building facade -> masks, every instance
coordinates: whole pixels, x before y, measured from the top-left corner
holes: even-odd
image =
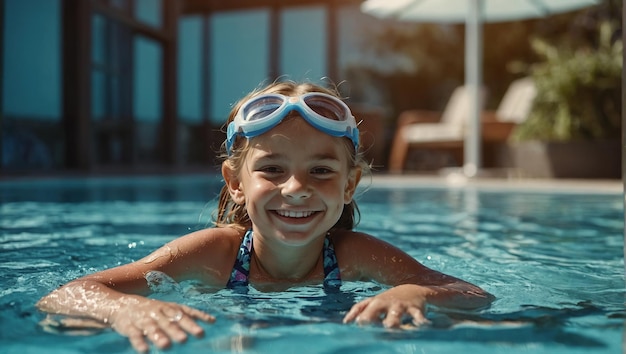
[[[213,164],[215,154],[223,140],[222,126],[233,103],[255,87],[282,77],[297,80],[342,82],[351,63],[362,58],[360,39],[366,22],[358,7],[360,1],[340,0],[256,1],[242,0],[228,2],[205,0],[0,0],[2,11],[2,81],[0,130],[2,134],[2,172],[65,170],[96,171],[122,168],[205,166]]]

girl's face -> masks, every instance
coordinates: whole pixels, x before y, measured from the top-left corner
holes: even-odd
[[[291,246],[304,245],[323,236],[339,220],[345,203],[350,203],[360,176],[360,171],[356,168],[350,168],[348,152],[341,138],[333,137],[314,128],[297,115],[286,119],[268,132],[250,140],[250,149],[245,157],[242,169],[239,176],[225,177],[234,201],[239,204],[245,203],[246,208],[253,225],[256,238],[258,233],[267,240],[269,236],[274,240]]]

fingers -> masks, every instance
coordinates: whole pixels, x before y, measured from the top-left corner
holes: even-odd
[[[404,310],[399,306],[392,306],[388,310],[382,323],[384,327],[389,328],[395,328],[399,327],[402,323],[402,318],[404,314]]]
[[[359,325],[363,325],[367,324],[380,322],[386,311],[385,306],[380,301],[376,301],[372,298],[369,298],[358,303],[354,305],[351,309],[346,315],[343,320],[344,323],[356,322]]]
[[[134,313],[131,311],[122,313],[117,315],[116,322],[112,324],[112,327],[121,334],[127,337],[135,350],[140,353],[148,352],[150,348],[149,343],[153,344],[160,349],[165,349],[170,348],[173,342],[182,343],[188,339],[188,334],[201,338],[204,334],[204,329],[195,322],[199,320],[209,323],[216,321],[214,317],[203,312],[183,305],[151,302],[150,305],[151,310],[145,312],[139,311]]]
[[[141,325],[142,330],[134,326],[127,333],[128,338],[132,346],[137,352],[142,353],[149,351],[149,346],[148,342],[150,342],[160,349],[166,349],[171,347],[173,342],[182,343],[186,341],[188,337],[187,333],[197,336],[202,336],[204,332],[202,328],[195,323],[194,320],[187,316],[183,316],[179,321],[172,321],[165,317],[153,317],[142,322]]]
[[[197,324],[195,320],[200,320],[207,323],[215,323],[215,317],[204,312],[184,305],[180,305],[173,315],[170,310],[168,313],[168,321],[170,322],[168,328],[172,328],[172,333],[177,335],[177,337],[171,337],[174,339],[179,338],[178,342],[182,342],[187,339],[185,334],[184,338],[180,334],[188,333],[196,337],[201,337],[205,334],[203,328]],[[171,326],[175,324],[177,326]]]
[[[372,300],[373,299],[366,299],[354,305],[346,315],[344,316],[343,323],[349,323],[356,320],[359,315],[369,304]]]
[[[170,347],[172,343],[170,338],[164,329],[164,328],[155,323],[147,325],[143,332],[144,336],[149,340],[156,346],[161,349],[165,349]],[[186,334],[182,333],[185,337],[186,340]]]
[[[151,318],[134,324],[127,324],[123,326],[113,326],[112,328],[128,338],[129,341],[135,350],[139,353],[144,353],[148,352],[150,348],[148,342],[152,342],[156,346],[161,349],[165,349],[170,347],[172,343],[171,337],[180,339],[180,333],[176,334],[172,328],[164,329],[156,320]],[[182,334],[186,340],[186,334],[179,330]]]
[[[351,309],[345,316],[343,320],[344,323],[354,322],[359,325],[365,325],[375,323],[380,323],[387,328],[398,328],[402,326],[405,317],[410,316],[412,323],[418,327],[429,323],[422,309],[414,306],[409,306],[398,303],[389,304],[375,301],[371,299],[367,299],[354,305]]]
[[[139,353],[147,353],[149,350],[149,346],[145,339],[143,332],[134,326],[127,334],[127,337],[131,344],[134,349]]]
[[[184,313],[189,316],[203,321],[209,323],[214,323],[215,321],[215,317],[208,314],[204,312],[184,305],[180,305],[181,308]]]
[[[359,325],[364,325],[374,323],[379,323],[384,318],[388,316],[389,307],[385,302],[376,300],[375,298],[368,298],[354,305],[344,318],[343,322],[345,323],[354,322]]]
[[[184,343],[187,339],[187,333],[181,323],[172,322],[168,321],[167,323],[160,323],[159,326],[162,331],[163,331],[168,338],[178,343]],[[168,346],[172,343],[166,343]]]
[[[202,337],[204,335],[204,331],[202,327],[197,324],[195,320],[191,316],[187,315],[183,315],[182,318],[175,324],[185,332],[190,334],[198,338]]]
[[[410,308],[409,307],[408,312],[412,318],[412,321],[415,326],[419,327],[427,324],[431,322],[425,317],[425,315],[421,309],[417,308]]]
[[[180,343],[185,342],[188,338],[187,333],[197,337],[201,337],[205,334],[203,328],[196,323],[196,319],[211,323],[215,321],[215,318],[201,311],[182,305],[163,307],[159,313],[152,312],[150,316],[158,326],[158,331],[154,331],[153,337],[149,338],[153,343],[161,348],[165,348],[171,346],[171,340]],[[161,334],[164,334],[167,340],[163,340]]]

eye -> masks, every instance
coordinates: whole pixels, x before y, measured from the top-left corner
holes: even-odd
[[[318,166],[320,167],[316,167],[311,170],[311,173],[315,175],[327,175],[335,172],[334,171],[334,170],[328,167],[322,166]]]
[[[258,171],[269,174],[277,174],[282,172],[284,170],[278,166],[270,165],[268,166],[264,166],[259,168]]]

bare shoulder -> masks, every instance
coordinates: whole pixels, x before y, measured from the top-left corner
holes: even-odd
[[[182,247],[187,251],[202,250],[207,247],[212,248],[228,249],[234,246],[237,248],[243,236],[244,232],[233,228],[225,227],[221,227],[219,228],[208,228],[196,231],[180,237],[166,244],[166,246],[175,246]]]
[[[233,228],[209,228],[196,231],[180,237],[166,244],[141,260],[138,263],[153,264],[151,268],[164,271],[175,278],[181,279],[190,278],[198,278],[209,284],[219,284],[227,280],[235,260],[244,232]]]
[[[337,231],[332,238],[339,264],[341,268],[342,279],[351,280],[374,280],[391,285],[399,283],[406,275],[424,275],[431,272],[408,253],[386,241],[365,233],[350,231]]]
[[[192,279],[200,280],[206,285],[219,287],[226,284],[232,268],[243,232],[230,228],[207,228],[179,237],[161,247],[139,260],[82,277],[81,280],[91,280],[103,283],[112,288],[127,292],[138,293],[144,293],[148,290],[146,285],[145,276],[148,272],[155,271],[163,272],[177,281]]]
[[[354,254],[356,256],[361,256],[365,254],[381,254],[386,253],[407,254],[389,242],[388,242],[366,233],[346,230],[337,230],[333,235],[332,241],[338,253]]]

